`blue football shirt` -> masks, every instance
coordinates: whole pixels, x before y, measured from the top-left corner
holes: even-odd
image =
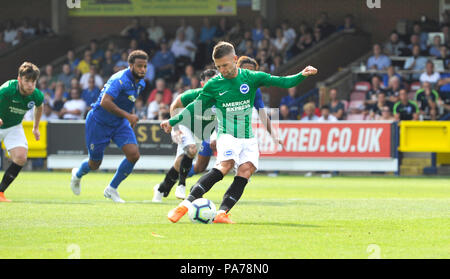
[[[145,82],[142,78],[137,84],[135,80],[129,68],[128,68],[114,74],[103,87],[97,100],[93,107],[92,115],[96,121],[108,126],[117,126],[121,125],[123,118],[115,115],[105,110],[100,104],[102,98],[104,94],[108,94],[114,98],[114,103],[121,109],[130,113],[132,112],[136,100],[145,87]]]

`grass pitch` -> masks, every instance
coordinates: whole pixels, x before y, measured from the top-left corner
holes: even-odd
[[[167,212],[180,202],[174,198],[174,189],[169,197],[161,204],[151,204],[153,186],[163,179],[163,175],[149,174],[133,174],[119,186],[119,191],[126,204],[116,204],[103,198],[103,190],[112,178],[113,173],[91,173],[83,178],[81,196],[74,196],[69,188],[70,173],[37,173],[23,172],[9,188],[6,196],[14,202],[0,204],[0,258],[178,258],[182,259],[205,258],[420,258],[450,258],[450,184],[448,178],[345,177],[327,178],[307,178],[299,176],[287,176],[269,177],[261,175],[252,178],[241,200],[231,212],[235,225],[213,224],[209,225],[192,224],[186,215],[176,225],[167,220]],[[228,176],[204,196],[219,206],[224,193],[232,181],[232,176]],[[198,180],[197,176],[188,180],[189,187]]]

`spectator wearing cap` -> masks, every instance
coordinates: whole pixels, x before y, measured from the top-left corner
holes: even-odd
[[[373,47],[373,56],[372,56],[368,59],[367,64],[368,69],[383,70],[387,69],[391,64],[391,60],[386,55],[382,54],[381,47],[379,44],[374,44]]]

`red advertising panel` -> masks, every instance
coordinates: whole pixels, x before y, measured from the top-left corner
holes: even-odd
[[[253,128],[254,134],[258,139],[260,151],[262,157],[302,157],[321,158],[325,157],[330,158],[390,158],[392,147],[391,123],[363,122],[358,123],[346,122],[320,123],[291,122],[287,123],[280,122],[278,127],[278,137],[283,143],[283,148],[277,146],[261,124],[255,124]]]

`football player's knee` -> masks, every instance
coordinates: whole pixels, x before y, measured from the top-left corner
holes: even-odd
[[[13,159],[13,162],[18,165],[23,166],[26,164],[27,160],[27,153],[22,153],[24,154],[20,154],[16,155]]]
[[[132,153],[128,155],[127,154],[127,158],[130,162],[135,163],[139,160],[140,156],[140,155],[139,151],[136,151]]]
[[[99,169],[100,165],[101,165],[101,161],[95,161],[89,160],[88,165],[89,163],[89,167],[91,170],[95,170]]]

